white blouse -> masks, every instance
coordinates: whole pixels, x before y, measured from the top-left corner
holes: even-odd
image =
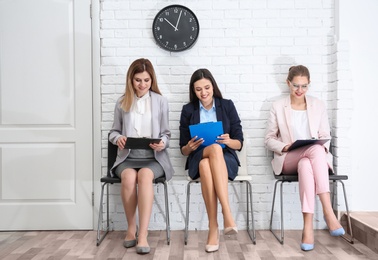
[[[138,98],[135,94],[134,99],[134,101],[130,111],[131,113],[131,123],[132,121],[134,126],[133,133],[130,135],[133,137],[148,137],[148,138],[152,137],[152,127],[151,104],[151,100],[149,92],[140,98]]]
[[[293,132],[294,142],[295,140],[304,139],[309,139],[312,137],[311,136],[308,119],[307,110],[297,110],[291,109],[292,120],[293,128]]]

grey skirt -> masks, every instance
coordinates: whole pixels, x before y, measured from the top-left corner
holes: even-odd
[[[115,175],[121,178],[121,175],[124,170],[130,168],[137,170],[137,171],[142,168],[148,168],[152,171],[154,175],[154,179],[164,176],[164,171],[162,167],[156,160],[154,156],[153,150],[145,150],[133,149],[135,150],[131,150],[129,156],[122,163],[118,165],[114,171]]]

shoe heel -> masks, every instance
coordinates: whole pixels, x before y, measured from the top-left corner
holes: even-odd
[[[345,232],[344,228],[340,227],[342,228],[339,228],[335,230],[329,231],[331,236],[338,237],[336,236],[341,236],[345,234]]]
[[[310,251],[314,249],[314,244],[310,244],[302,243],[301,244],[300,246],[302,251]]]
[[[224,229],[224,235],[233,235],[238,234],[238,230],[236,226],[234,227],[228,227]]]

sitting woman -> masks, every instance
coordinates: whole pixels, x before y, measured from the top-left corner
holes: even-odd
[[[272,163],[274,174],[293,174],[298,173],[299,187],[299,191],[304,223],[301,246],[302,250],[307,251],[312,250],[314,245],[313,219],[315,203],[315,193],[319,196],[322,206],[325,220],[332,236],[342,236],[345,232],[333,212],[330,197],[329,178],[328,176],[330,168],[332,171],[332,156],[329,150],[329,141],[323,145],[317,144],[304,146],[289,151],[289,149],[293,142],[300,139],[330,139],[330,128],[326,108],[322,101],[316,98],[306,95],[310,82],[310,72],[305,66],[299,65],[290,68],[286,82],[289,88],[290,94],[286,97],[275,102],[272,107],[270,113],[265,140],[265,144],[268,149],[274,152],[274,157]]]
[[[166,148],[168,148],[171,135],[169,128],[168,107],[168,102],[161,94],[158,87],[155,74],[154,69],[150,61],[146,59],[138,59],[133,62],[128,69],[125,93],[116,102],[114,113],[114,120],[112,128],[110,132],[109,139],[113,144],[118,145],[118,155],[115,163],[111,170],[112,174],[118,176],[121,180],[121,195],[128,225],[127,233],[123,245],[127,248],[137,246],[135,251],[139,254],[145,254],[150,252],[150,248],[147,240],[149,223],[152,210],[154,194],[153,189],[153,180],[160,177],[165,176],[167,180],[171,179],[174,172]],[[153,143],[149,145],[151,149],[126,149],[125,145],[128,137],[138,137],[161,138],[160,143]],[[138,231],[136,220],[136,209],[138,205],[139,227]]]
[[[206,252],[213,252],[219,250],[219,234],[217,216],[217,212],[218,198],[222,207],[222,211],[224,220],[224,234],[236,234],[238,231],[231,212],[228,196],[228,180],[232,180],[236,177],[240,163],[236,154],[235,150],[241,150],[243,143],[243,135],[241,123],[235,107],[231,100],[223,99],[220,91],[215,80],[209,70],[205,69],[199,69],[193,73],[190,81],[189,90],[190,102],[182,107],[180,122],[180,147],[183,155],[188,156],[185,168],[189,170],[189,176],[193,179],[201,178],[201,185],[202,195],[204,199],[209,221],[209,231],[206,248]],[[216,143],[205,147],[202,145],[205,140],[195,137],[191,138],[189,129],[189,125],[207,122],[215,122],[222,121],[224,133],[219,138]],[[224,149],[219,143],[225,145]]]

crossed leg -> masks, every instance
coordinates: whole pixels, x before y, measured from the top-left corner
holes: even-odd
[[[228,195],[228,173],[221,146],[215,144],[204,148],[203,157],[199,165],[199,170],[201,182],[201,186],[202,194],[204,199],[209,221],[209,234],[207,244],[213,245],[218,243],[218,233],[217,210],[217,206],[218,198],[222,208],[222,212],[224,219],[224,227],[232,227],[236,226],[233,218],[231,212]]]

